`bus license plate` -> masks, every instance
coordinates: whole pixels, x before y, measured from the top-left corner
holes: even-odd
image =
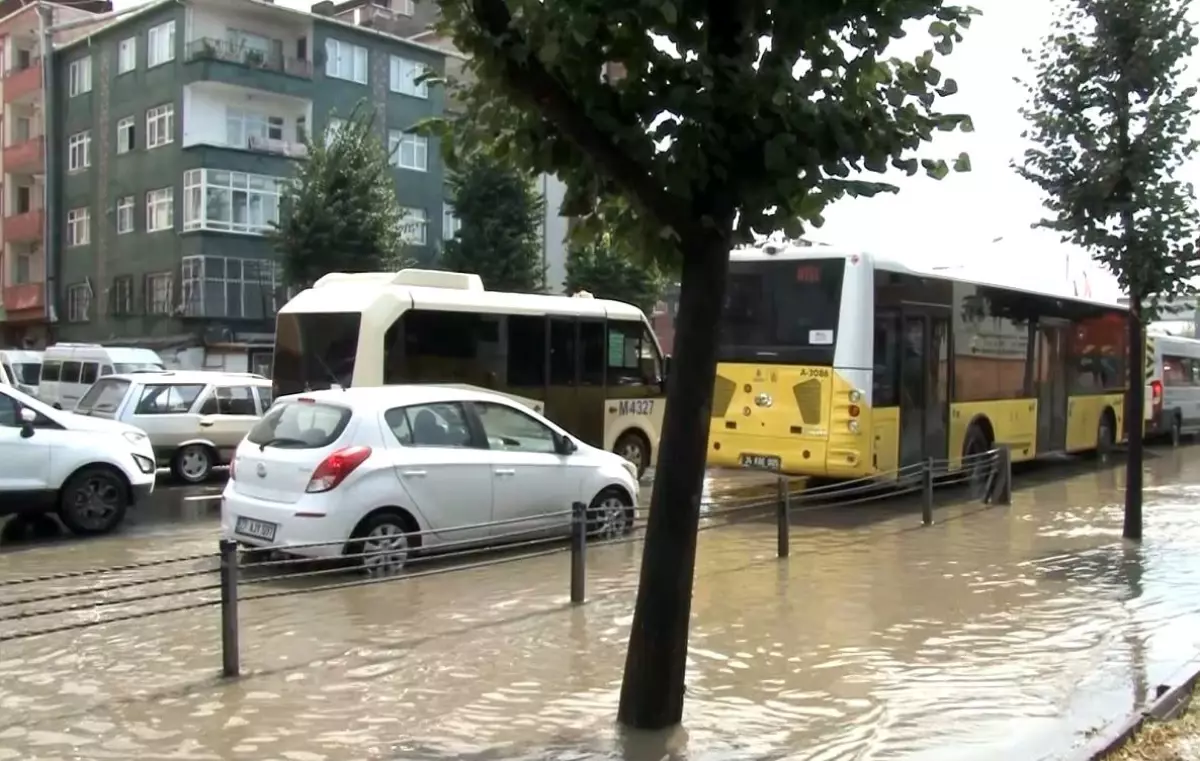
[[[777,471],[781,470],[781,461],[779,456],[754,454],[740,454],[740,466],[748,468]]]

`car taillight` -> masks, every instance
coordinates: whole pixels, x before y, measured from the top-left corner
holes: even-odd
[[[1163,386],[1162,382],[1158,380],[1155,380],[1150,383],[1152,410],[1157,413],[1161,407],[1163,400]]]
[[[329,491],[337,486],[371,455],[372,451],[370,447],[364,446],[353,446],[337,450],[325,458],[314,471],[306,489],[307,493],[317,493]]]

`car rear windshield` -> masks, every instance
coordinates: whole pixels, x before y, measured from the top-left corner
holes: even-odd
[[[114,417],[130,386],[129,381],[112,378],[103,378],[93,384],[80,400],[75,411],[80,414],[103,417]]]
[[[275,446],[289,448],[322,448],[331,444],[341,436],[351,419],[351,410],[343,406],[302,399],[278,403],[254,426],[247,436],[247,441],[262,446]]]

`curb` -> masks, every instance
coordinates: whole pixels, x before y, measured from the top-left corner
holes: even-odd
[[[1147,722],[1168,721],[1178,717],[1187,709],[1192,693],[1200,683],[1200,653],[1178,668],[1171,678],[1169,684],[1160,684],[1155,689],[1155,697],[1149,705],[1132,716],[1117,720],[1109,724],[1090,741],[1071,756],[1074,761],[1100,761],[1117,752],[1140,731]]]

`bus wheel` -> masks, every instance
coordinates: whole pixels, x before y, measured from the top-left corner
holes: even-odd
[[[1112,451],[1115,445],[1115,420],[1113,414],[1110,409],[1106,409],[1102,414],[1099,422],[1097,434],[1096,451],[1101,458],[1107,458]]]
[[[649,444],[645,437],[638,431],[630,430],[622,434],[615,443],[613,451],[636,466],[639,479],[643,475],[649,466],[650,452]]]
[[[964,466],[969,491],[973,498],[981,498],[986,488],[989,474],[989,460],[984,456],[991,448],[991,442],[980,426],[973,424],[968,429],[963,445],[962,456],[965,461]]]

